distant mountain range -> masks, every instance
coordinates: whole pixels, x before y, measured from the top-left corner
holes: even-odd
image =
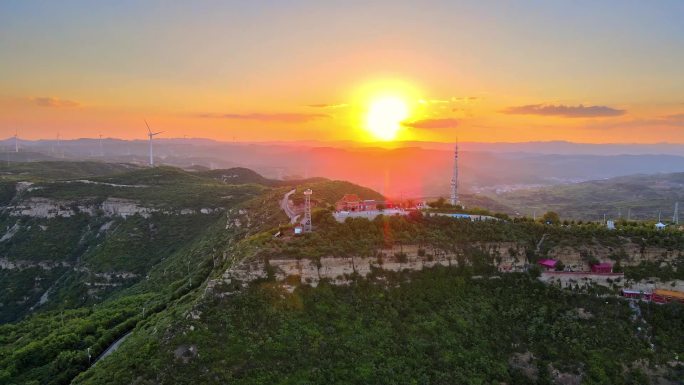
[[[258,143],[224,142],[198,138],[185,138],[154,140],[156,163],[191,169],[204,168],[210,169],[240,167],[250,168],[271,179],[299,179],[318,176],[351,181],[372,188],[392,198],[448,196],[453,154],[453,143],[418,142],[378,143],[302,141],[303,142],[262,142]],[[485,143],[460,142],[460,188],[465,193],[488,193],[609,178],[639,173],[650,174],[684,171],[684,144],[590,144],[563,142]],[[14,152],[14,139],[10,138],[0,142],[0,159],[4,162],[51,160],[98,160],[112,162],[126,162],[144,165],[148,162],[148,142],[144,140],[97,139],[18,141],[20,152]]]

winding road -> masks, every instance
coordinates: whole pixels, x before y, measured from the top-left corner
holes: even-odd
[[[299,216],[299,214],[296,214],[289,205],[289,200],[290,196],[296,192],[296,189],[293,189],[285,194],[284,194],[283,198],[280,203],[280,205],[282,209],[288,217],[290,220],[291,225],[296,223]]]

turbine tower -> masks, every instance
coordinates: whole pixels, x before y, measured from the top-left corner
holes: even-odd
[[[163,131],[158,132],[154,133],[151,130],[148,123],[147,123],[145,119],[145,123],[146,125],[148,130],[149,144],[149,163],[150,167],[154,167],[153,146],[153,137],[159,134],[163,133]]]
[[[458,141],[456,141],[454,149],[454,157],[453,170],[451,182],[451,188],[450,201],[451,205],[455,206],[459,203],[458,190]]]
[[[305,201],[305,208],[303,224],[303,232],[312,232],[311,207],[311,203],[310,199],[312,194],[312,189],[308,189],[304,191]]]
[[[673,218],[673,223],[675,224],[679,224],[678,204],[678,203],[679,202],[675,202]]]
[[[64,158],[64,152],[61,147],[60,133],[58,132],[56,137],[57,145],[57,149],[58,155],[62,158]]]
[[[18,137],[18,132],[19,131],[15,130],[14,139],[15,149],[15,153],[17,153],[19,152]]]

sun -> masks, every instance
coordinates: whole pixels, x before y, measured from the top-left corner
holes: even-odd
[[[366,129],[376,138],[380,140],[387,141],[394,140],[397,136],[398,131],[401,127],[401,122],[408,118],[409,114],[409,110],[408,103],[400,97],[396,96],[386,96],[371,100],[366,117]]]

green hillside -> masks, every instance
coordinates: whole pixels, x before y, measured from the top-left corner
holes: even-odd
[[[0,165],[0,176],[2,180],[54,180],[96,177],[128,172],[134,170],[141,168],[133,164],[117,163],[112,163],[85,161],[45,161],[43,162],[25,162],[27,163],[16,162]]]
[[[166,167],[143,169],[121,165],[67,162],[56,165],[16,164],[14,169],[0,177],[0,185],[4,186],[3,209],[0,213],[0,229],[5,229],[0,239],[0,261],[9,266],[0,270],[0,323],[19,319],[33,309],[44,310],[85,306],[97,303],[146,278],[153,267],[191,244],[215,223],[224,222],[226,210],[261,194],[267,187],[254,184],[227,185],[213,179]],[[62,215],[44,216],[40,205],[46,206],[45,211],[61,210]],[[114,213],[118,204],[120,209],[132,211],[124,215]],[[23,208],[32,207],[34,212],[25,216]]]
[[[378,270],[365,279],[352,274],[349,285],[336,286],[324,280],[317,287],[301,286],[290,293],[271,278],[258,280],[243,291],[226,296],[202,295],[178,304],[174,311],[160,313],[138,329],[116,355],[77,377],[75,384],[159,384],[230,383],[383,384],[388,383],[553,384],[557,372],[570,381],[586,384],[619,384],[670,383],[684,374],[682,365],[659,371],[654,368],[684,351],[684,307],[676,304],[661,306],[642,304],[643,323],[634,322],[634,311],[627,302],[606,295],[609,289],[571,290],[542,285],[527,274],[496,275],[494,258],[473,246],[448,267],[437,267],[417,272],[396,273]],[[647,244],[667,244],[681,249],[684,237],[680,232],[657,232],[649,228],[636,227],[619,234],[594,225],[566,228],[529,222],[469,222],[440,217],[380,218],[374,221],[356,219],[337,224],[322,210],[316,215],[317,231],[307,236],[288,239],[273,238],[270,233],[256,234],[227,249],[234,258],[287,258],[316,260],[325,256],[366,257],[395,244],[422,244],[428,257],[465,245],[491,241],[515,241],[532,246],[546,233],[549,244],[572,243],[589,237],[608,246],[618,244],[623,236],[641,237]],[[155,337],[163,330],[163,339]]]
[[[381,194],[369,188],[364,187],[345,181],[333,181],[324,180],[311,182],[306,181],[297,185],[297,192],[293,198],[296,204],[303,202],[303,191],[310,189],[313,191],[312,200],[318,202],[320,206],[333,205],[346,194],[356,194],[362,199],[366,199],[383,200],[384,198]]]
[[[522,275],[511,275],[499,280],[474,280],[453,268],[441,268],[410,274],[381,276],[383,284],[360,280],[342,288],[326,284],[285,294],[266,284],[256,285],[244,293],[222,300],[208,300],[192,307],[189,301],[174,314],[160,315],[138,330],[112,360],[107,360],[78,377],[75,384],[345,384],[541,384],[552,384],[552,370],[558,370],[587,384],[645,384],[648,379],[648,369],[632,364],[647,357],[666,357],[682,349],[680,323],[667,322],[670,317],[682,318],[681,307],[651,307],[648,317],[660,342],[669,348],[652,353],[646,340],[639,337],[630,319],[631,311],[625,302],[567,294],[554,287],[547,287]],[[191,310],[200,316],[196,318],[182,317]],[[516,357],[529,357],[529,361],[515,362]]]

